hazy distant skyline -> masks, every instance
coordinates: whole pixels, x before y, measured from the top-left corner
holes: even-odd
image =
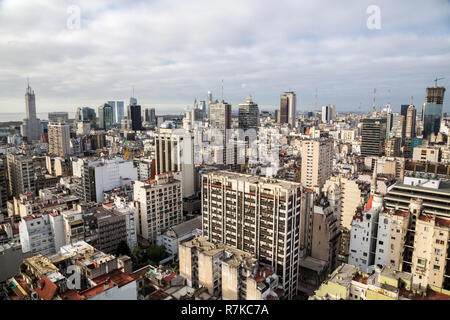
[[[377,107],[388,103],[388,90],[391,90],[391,103],[394,111],[398,112],[401,104],[409,104],[412,95],[420,113],[425,97],[425,88],[434,85],[434,77],[446,77],[437,84],[447,88],[443,111],[449,112],[450,86],[450,2],[445,0],[417,1],[368,1],[364,0],[334,1],[227,1],[201,0],[185,1],[163,0],[150,1],[138,0],[0,0],[0,113],[25,111],[24,97],[28,76],[35,92],[38,112],[64,111],[73,112],[82,105],[96,108],[108,100],[122,100],[127,104],[134,85],[136,98],[143,107],[155,107],[158,114],[175,114],[183,112],[195,99],[206,100],[207,91],[212,91],[214,99],[221,99],[221,81],[224,80],[224,99],[236,108],[251,94],[262,110],[272,110],[279,105],[280,93],[292,89],[298,96],[297,112],[314,109],[316,87],[318,91],[318,105],[335,104],[337,112],[357,110],[361,102],[363,111],[371,111],[373,88],[377,88]],[[367,6],[375,4],[381,9],[381,30],[367,29]],[[78,6],[81,14],[80,30],[67,28],[70,5]]]

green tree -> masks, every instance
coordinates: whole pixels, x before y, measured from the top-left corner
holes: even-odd
[[[154,245],[147,248],[147,255],[150,260],[154,263],[158,263],[167,256],[164,246],[160,246]]]

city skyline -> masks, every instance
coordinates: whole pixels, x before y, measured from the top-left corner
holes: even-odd
[[[279,104],[279,93],[294,90],[298,97],[297,111],[310,111],[315,104],[315,90],[318,90],[318,107],[334,103],[338,112],[356,110],[361,103],[363,112],[371,110],[373,88],[377,88],[377,106],[382,106],[390,102],[397,113],[401,104],[409,103],[412,95],[416,106],[425,102],[425,87],[434,86],[434,78],[446,77],[437,84],[448,88],[450,67],[449,2],[437,0],[425,3],[379,2],[381,25],[380,30],[370,30],[367,26],[369,1],[352,1],[344,5],[326,1],[310,4],[299,4],[288,2],[280,4],[253,2],[231,6],[213,2],[204,7],[200,1],[187,5],[170,2],[116,1],[73,1],[80,12],[80,28],[69,28],[68,3],[45,2],[21,3],[5,0],[0,3],[0,28],[6,35],[0,46],[0,55],[3,72],[0,76],[0,113],[23,109],[23,89],[26,77],[30,78],[37,97],[37,108],[40,112],[63,111],[73,112],[80,106],[97,107],[109,100],[127,101],[134,87],[136,96],[142,106],[163,109],[172,114],[180,113],[193,104],[194,99],[207,100],[207,90],[212,91],[214,99],[221,99],[222,83],[224,79],[224,98],[236,108],[250,93],[261,109],[273,111]],[[231,18],[240,23],[233,23],[224,28],[216,21],[225,21]],[[36,21],[36,27],[30,32],[27,21]],[[444,103],[444,113],[449,111],[448,103]],[[200,11],[203,19],[193,19]],[[171,25],[174,18],[180,23]]]

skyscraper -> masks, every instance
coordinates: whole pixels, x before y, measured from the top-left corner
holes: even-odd
[[[113,110],[113,123],[117,123],[116,112],[116,102],[114,101],[108,101],[107,104],[111,106]]]
[[[107,131],[111,129],[114,122],[113,117],[113,108],[111,105],[104,103],[106,104],[104,104],[98,108],[99,124],[99,128]]]
[[[259,109],[257,104],[252,101],[252,97],[250,95],[245,102],[239,105],[239,128],[244,130],[253,129],[257,130],[259,126],[260,119],[259,118]]]
[[[26,109],[26,119],[24,119],[21,128],[21,135],[25,138],[30,142],[39,140],[42,133],[42,129],[41,125],[40,120],[36,118],[36,110],[35,95],[34,91],[28,84],[27,90],[25,95]]]
[[[76,113],[75,118],[75,122],[81,122],[88,123],[90,124],[90,128],[92,129],[96,128],[97,122],[96,117],[96,113],[94,109],[87,107],[78,107]]]
[[[336,116],[335,110],[335,106],[333,105],[322,106],[322,123],[329,123],[330,121],[334,121]]]
[[[424,118],[423,139],[430,139],[432,135],[437,136],[440,130],[440,124],[442,117],[443,103],[445,91],[446,89],[443,87],[432,87],[426,89],[426,104],[424,110]]]
[[[229,245],[243,251],[251,254],[262,263],[270,265],[279,277],[283,294],[290,299],[297,294],[300,248],[300,228],[302,191],[301,184],[292,182],[224,171],[216,171],[202,175],[202,214],[203,236],[210,242]]]
[[[8,188],[9,194],[16,197],[25,192],[30,191],[34,193],[36,191],[35,176],[35,169],[32,156],[30,156],[8,152],[7,155],[8,184],[9,182]]]
[[[70,146],[70,127],[68,124],[56,123],[49,123],[48,129],[49,151],[50,155],[62,157],[66,157],[71,153]]]
[[[416,135],[416,109],[414,105],[411,105],[408,107],[406,119],[405,138],[407,139],[411,139],[415,137]]]
[[[287,123],[288,124],[293,128],[295,127],[296,119],[296,94],[293,92],[286,92],[280,95],[280,123],[283,124]]]
[[[116,118],[115,122],[120,124],[121,122],[124,118],[124,102],[122,101],[116,101],[115,120]]]
[[[382,156],[385,150],[386,128],[386,118],[367,118],[362,120],[362,128],[361,133],[362,137],[361,150],[361,154],[363,157],[370,156]]]
[[[208,91],[207,100],[207,107],[206,112],[208,120],[210,117],[210,107],[213,102],[213,97],[211,91]]]
[[[211,143],[223,150],[223,160],[225,164],[227,163],[226,152],[225,153],[227,138],[227,130],[231,129],[232,121],[231,105],[224,101],[220,102],[216,101],[210,105],[210,117],[209,119],[210,127],[213,131],[211,139]]]
[[[137,105],[137,101],[134,97],[130,98],[130,105],[128,106],[128,110],[127,119],[131,130],[136,131],[142,130],[142,121],[141,106]]]
[[[301,154],[302,158],[301,175],[301,181],[303,186],[311,188],[316,187],[322,188],[326,181],[332,174],[333,147],[333,143],[332,139],[327,139],[314,140],[306,140],[302,141],[302,145]]]

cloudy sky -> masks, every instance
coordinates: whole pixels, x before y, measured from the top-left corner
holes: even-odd
[[[224,81],[224,98],[236,108],[250,93],[263,110],[273,110],[279,103],[279,94],[290,89],[297,93],[299,112],[314,108],[316,87],[318,91],[318,105],[335,104],[338,111],[357,110],[361,102],[363,111],[371,109],[373,88],[377,88],[377,105],[387,104],[391,90],[391,101],[395,111],[403,103],[409,103],[413,95],[415,105],[420,106],[424,102],[426,86],[434,86],[434,77],[447,77],[438,83],[450,89],[450,2],[443,0],[369,0],[320,1],[280,0],[185,0],[0,0],[0,113],[24,111],[24,96],[27,76],[36,92],[38,112],[57,111],[74,111],[79,106],[97,107],[106,100],[128,100],[134,85],[136,98],[143,107],[156,107],[157,114],[182,112],[194,99],[205,100],[208,89],[212,91],[214,98],[221,98],[221,82]],[[381,29],[368,29],[367,22],[371,15],[366,9],[372,4],[380,7]],[[450,112],[450,93],[448,91],[444,110]],[[81,20],[78,27],[77,12],[79,8]]]

